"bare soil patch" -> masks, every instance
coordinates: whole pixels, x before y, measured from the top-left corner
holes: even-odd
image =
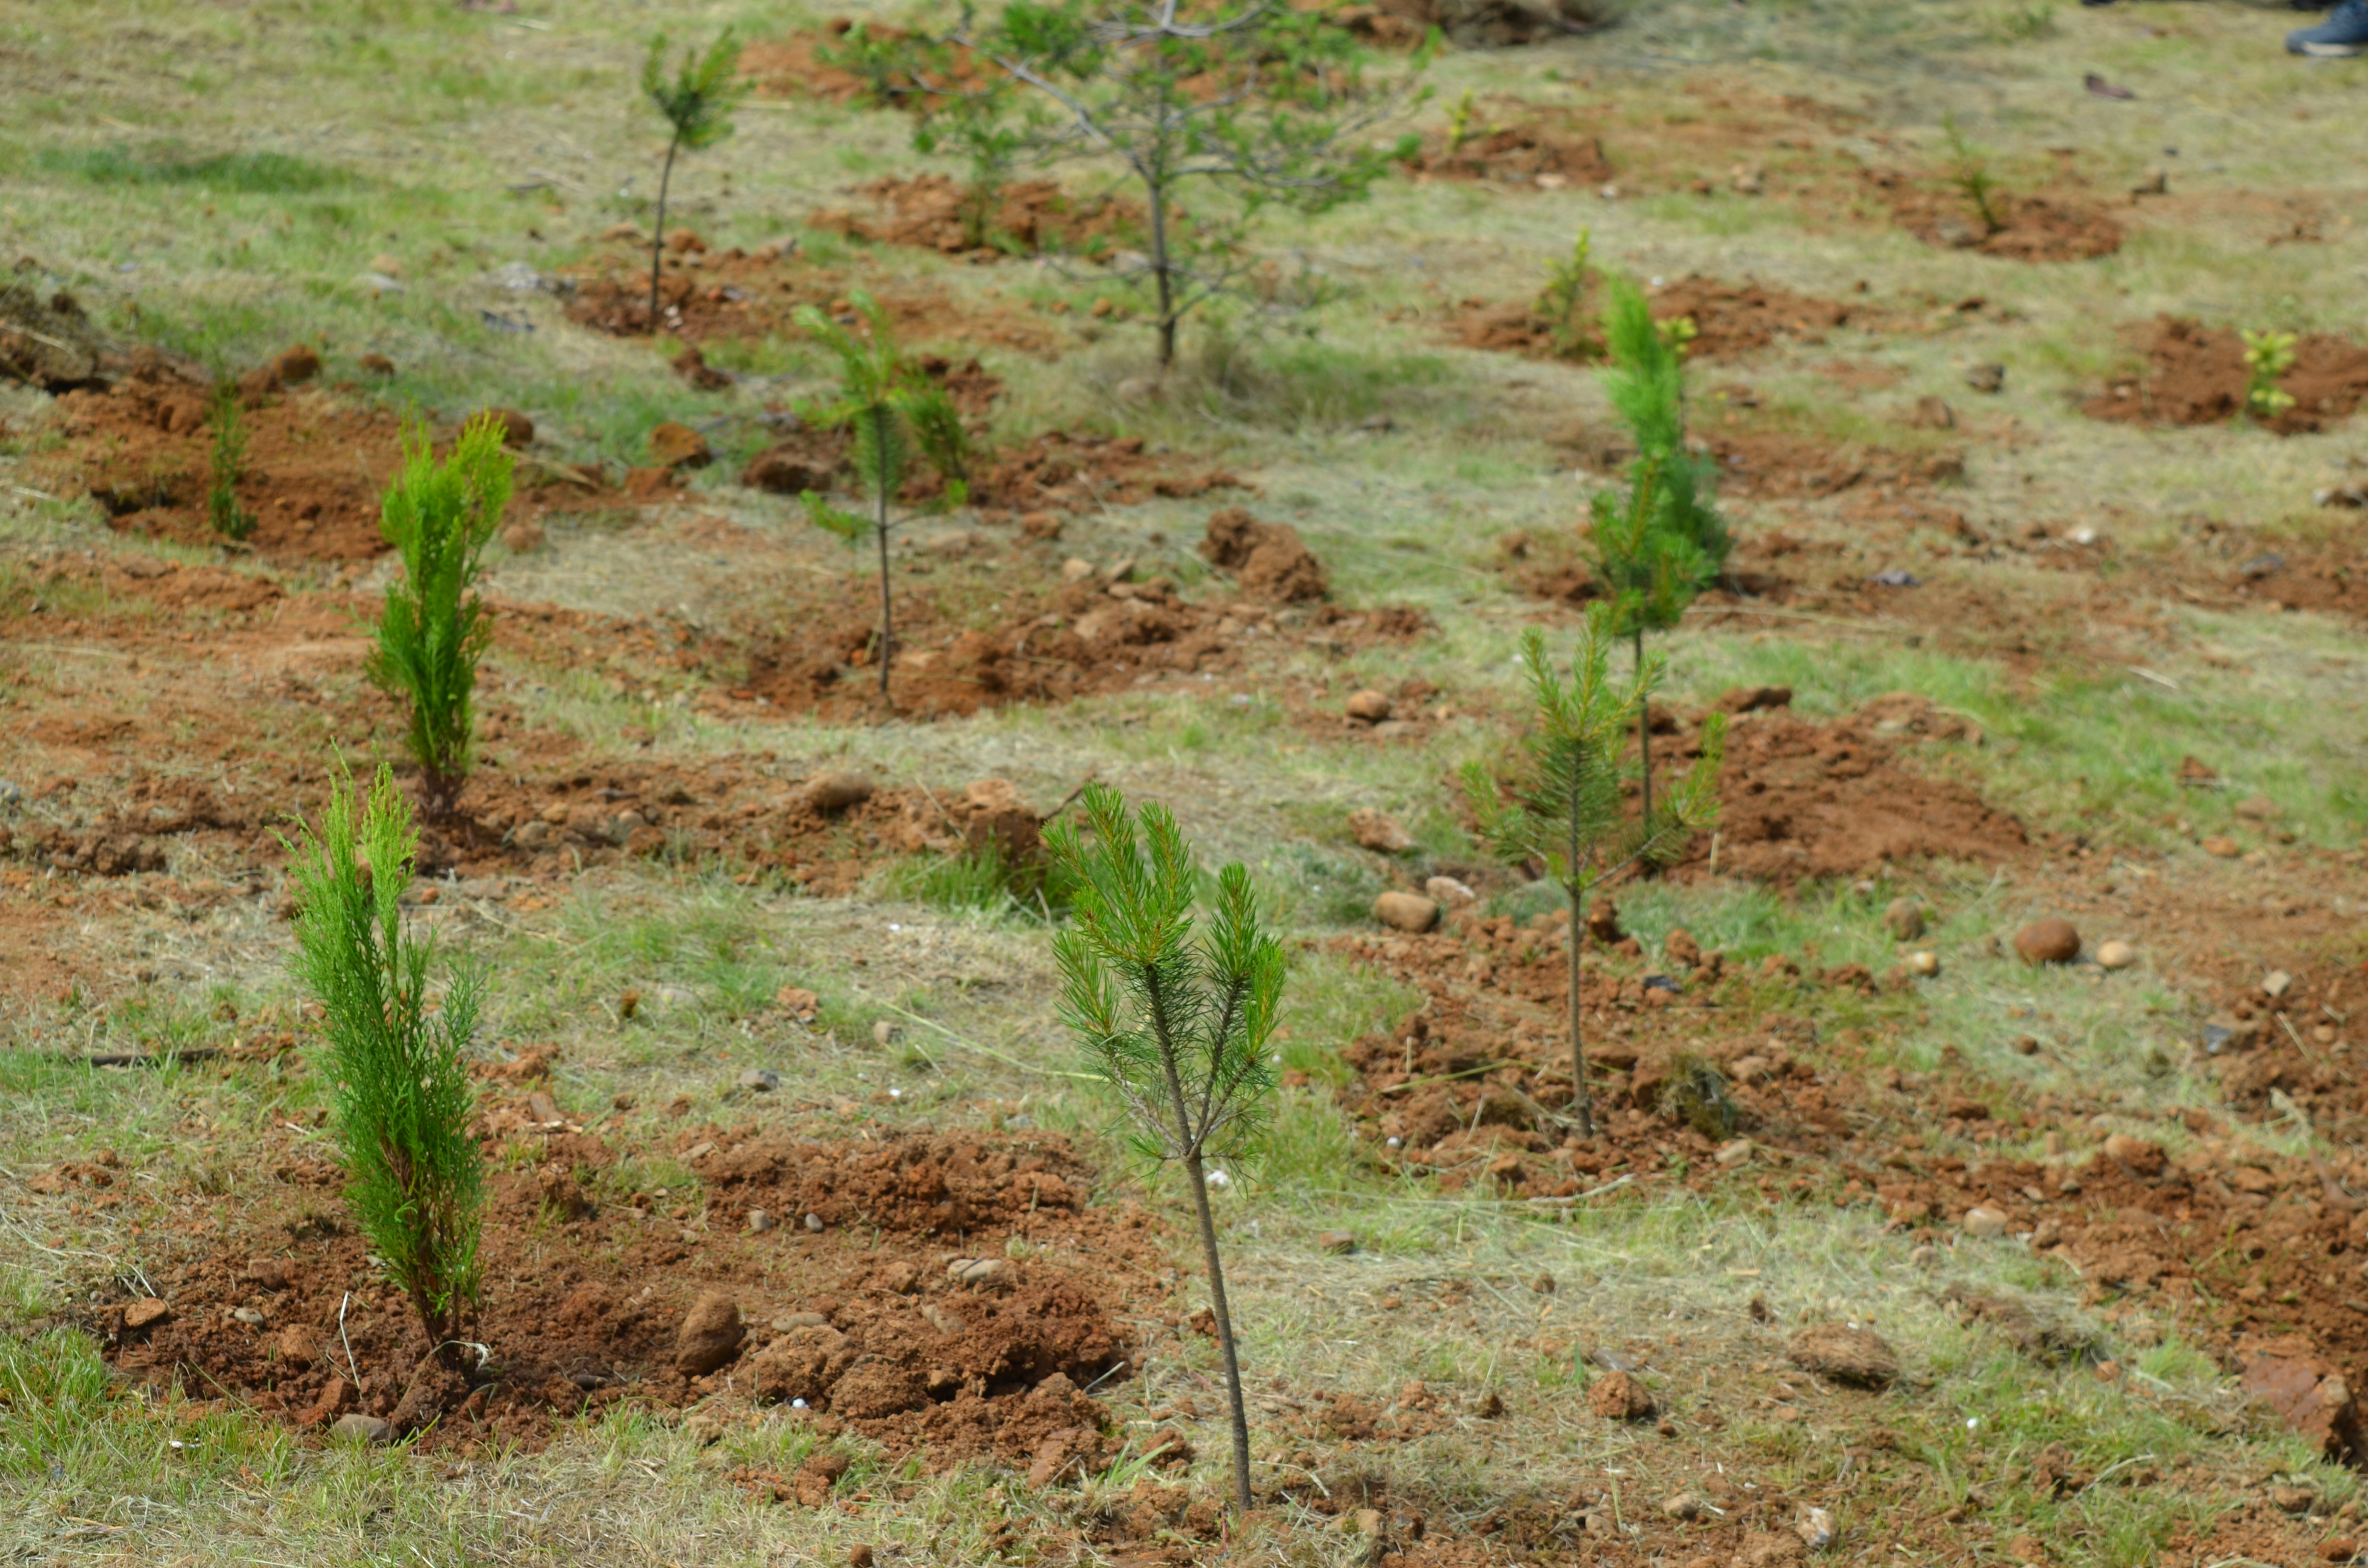
[[[1142,211],[1136,205],[1109,195],[1077,196],[1049,180],[1020,181],[1004,187],[986,223],[987,244],[970,244],[964,217],[965,193],[954,179],[939,174],[882,179],[859,188],[876,204],[871,214],[837,210],[814,212],[808,222],[817,228],[875,243],[916,247],[982,260],[1051,251],[1090,253],[1110,245],[1131,243],[1141,228]]]
[[[2123,226],[2085,196],[2069,190],[2043,195],[1993,194],[1990,199],[1995,228],[1985,223],[1965,195],[1951,187],[1939,188],[1888,171],[1868,176],[1891,206],[1896,222],[1927,244],[2035,263],[2089,260],[2118,251],[2125,236]]]
[[[484,1242],[486,1291],[475,1332],[491,1354],[461,1377],[433,1361],[404,1301],[388,1291],[340,1216],[333,1168],[295,1154],[249,1192],[230,1229],[193,1243],[156,1283],[166,1315],[135,1301],[97,1313],[109,1359],[135,1381],[205,1402],[226,1398],[314,1429],[352,1410],[376,1415],[438,1448],[506,1440],[539,1448],[564,1417],[624,1403],[667,1409],[715,1399],[741,1406],[803,1400],[820,1432],[852,1431],[938,1469],[984,1456],[1025,1463],[1058,1436],[1076,1465],[1100,1458],[1109,1414],[1079,1391],[1119,1369],[1133,1349],[1118,1316],[1157,1254],[1142,1216],[1087,1208],[1088,1176],[1063,1142],[902,1133],[844,1141],[708,1128],[670,1140],[704,1185],[704,1204],[636,1187],[600,1129],[584,1130],[542,1093],[489,1102],[478,1125],[488,1152],[525,1166],[497,1182]],[[710,1295],[729,1301],[746,1328],[714,1358],[685,1355],[684,1318]],[[1045,1258],[1008,1259],[1003,1244],[1016,1236],[1049,1251],[1090,1244],[1103,1265],[1089,1272]],[[956,1259],[990,1259],[984,1268],[948,1270]]]
[[[1848,325],[1873,326],[1875,313],[1865,308],[1824,300],[1751,281],[1734,283],[1696,275],[1654,291],[1649,300],[1651,313],[1658,321],[1691,320],[1696,330],[1686,349],[1690,359],[1709,362],[1737,358],[1785,341],[1819,345],[1830,332]],[[1542,301],[1516,306],[1466,299],[1450,325],[1455,339],[1464,347],[1548,358],[1592,358],[1591,343],[1575,353],[1566,351]]]
[[[2090,417],[2122,422],[2185,425],[2229,423],[2245,415],[2249,381],[2242,338],[2234,329],[2207,327],[2191,318],[2165,316],[2135,330],[2146,362],[2139,373],[2110,382],[2104,392],[2081,405]],[[2294,364],[2278,384],[2294,401],[2292,406],[2261,423],[2282,434],[2323,430],[2350,417],[2368,391],[2368,348],[2336,335],[2310,334],[2296,341]]]
[[[1554,189],[1600,184],[1612,177],[1612,167],[1597,135],[1532,123],[1487,131],[1450,147],[1444,138],[1436,140],[1408,163],[1408,170],[1418,178],[1442,178]]]

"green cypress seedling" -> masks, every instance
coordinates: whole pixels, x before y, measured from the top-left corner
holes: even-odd
[[[2294,404],[2296,399],[2278,384],[2281,378],[2293,368],[2296,358],[2296,335],[2264,328],[2258,332],[2244,329],[2240,335],[2245,345],[2244,357],[2249,377],[2244,412],[2261,421],[2272,420]]]
[[[418,843],[407,803],[382,765],[364,801],[342,769],[316,829],[300,824],[302,843],[291,846],[297,899],[295,973],[324,1012],[328,1079],[335,1086],[334,1126],[347,1180],[347,1200],[389,1277],[409,1298],[436,1352],[458,1371],[470,1369],[459,1351],[480,1290],[479,1240],[484,1197],[483,1157],[467,1130],[474,1104],[463,1061],[475,1029],[484,991],[481,970],[454,966],[439,1007],[428,996],[433,948],[404,932],[398,902],[411,880]]]
[[[245,540],[253,531],[257,518],[240,505],[235,487],[244,475],[248,445],[236,390],[227,382],[217,385],[209,402],[208,421],[214,437],[210,456],[209,517],[215,532],[233,540]]]
[[[1209,1187],[1208,1160],[1244,1153],[1261,1127],[1275,1080],[1267,1054],[1285,981],[1285,962],[1280,943],[1261,926],[1248,874],[1240,863],[1226,865],[1218,875],[1214,916],[1196,939],[1193,909],[1200,879],[1190,848],[1170,812],[1154,804],[1131,821],[1121,794],[1095,783],[1081,795],[1091,842],[1065,820],[1046,832],[1047,848],[1073,880],[1074,924],[1055,937],[1054,953],[1062,976],[1061,1018],[1079,1038],[1093,1066],[1122,1098],[1144,1153],[1184,1165],[1194,1204],[1230,1405],[1235,1503],[1245,1513],[1252,1506],[1247,1413]]]
[[[1592,502],[1592,532],[1597,561],[1622,633],[1629,638],[1641,673],[1644,633],[1675,627],[1692,600],[1722,574],[1733,543],[1725,521],[1705,497],[1715,479],[1715,464],[1687,450],[1682,342],[1691,334],[1685,324],[1656,324],[1643,293],[1625,278],[1608,278],[1603,335],[1612,362],[1603,377],[1608,396],[1637,447],[1625,494],[1600,493]],[[1644,815],[1649,828],[1653,811],[1649,714],[1640,709],[1637,719]]]
[[[877,539],[881,624],[877,652],[882,702],[890,701],[893,629],[889,557],[892,502],[910,472],[916,449],[946,481],[948,505],[960,506],[966,495],[965,467],[970,446],[958,410],[944,390],[897,348],[885,312],[868,293],[856,290],[849,298],[869,329],[860,338],[811,305],[799,308],[794,319],[836,353],[841,360],[841,385],[836,403],[802,412],[809,423],[823,427],[848,427],[853,435],[853,467],[873,506],[869,518],[832,506],[817,492],[806,491],[802,497],[814,524],[855,544],[869,531]]]
[[[1672,858],[1692,835],[1716,820],[1716,778],[1724,747],[1724,718],[1714,714],[1703,727],[1699,757],[1688,773],[1665,793],[1657,817],[1630,822],[1622,812],[1622,787],[1630,772],[1621,758],[1622,733],[1632,715],[1642,712],[1666,663],[1658,654],[1643,660],[1625,684],[1610,675],[1610,653],[1620,633],[1616,610],[1600,602],[1588,610],[1566,685],[1552,667],[1542,631],[1527,632],[1520,655],[1532,692],[1532,715],[1508,781],[1478,762],[1466,765],[1461,777],[1484,844],[1507,865],[1543,865],[1545,877],[1565,892],[1570,916],[1566,943],[1573,1109],[1582,1136],[1593,1137],[1594,1124],[1582,1042],[1581,953],[1586,902],[1593,891],[1629,865]]]
[[[730,116],[746,96],[748,85],[736,76],[741,46],[727,27],[703,57],[687,49],[670,81],[665,72],[666,35],[655,38],[640,80],[643,91],[670,124],[671,135],[663,168],[653,238],[648,313],[651,331],[657,331],[660,320],[660,272],[665,237],[665,221],[672,169],[680,152],[703,150],[729,137],[734,130]]]
[[[512,464],[499,419],[483,415],[467,424],[447,460],[438,461],[424,424],[407,423],[403,436],[404,462],[382,504],[381,532],[401,554],[404,575],[388,590],[367,673],[381,688],[408,700],[411,715],[405,743],[421,770],[423,804],[431,821],[450,816],[473,763],[473,692],[477,665],[492,638],[491,612],[473,590],[484,547],[497,527],[510,494]]]

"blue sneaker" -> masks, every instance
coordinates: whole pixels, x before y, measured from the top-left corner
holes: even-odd
[[[2322,24],[2314,28],[2295,30],[2287,36],[2286,48],[2289,53],[2323,57],[2349,57],[2368,53],[2368,0],[2343,0]]]

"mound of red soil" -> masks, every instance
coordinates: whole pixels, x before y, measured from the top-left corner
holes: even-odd
[[[1887,197],[1897,222],[1927,244],[2036,263],[2093,259],[2118,251],[2126,235],[2119,224],[2083,198],[2071,195],[2032,196],[1994,193],[1989,199],[1997,228],[1987,230],[1964,194],[1952,188],[1936,189],[1895,174],[1870,176]]]
[[[1147,452],[1142,437],[1110,437],[1087,431],[1046,431],[995,454],[972,476],[971,497],[987,521],[1040,511],[1084,512],[1106,506],[1132,506],[1157,497],[1191,499],[1219,489],[1250,489],[1229,472],[1212,467],[1196,467],[1189,458]]]
[[[1850,324],[1868,324],[1865,312],[1846,305],[1748,281],[1736,284],[1694,275],[1655,292],[1648,302],[1654,318],[1662,321],[1691,319],[1696,331],[1686,350],[1690,358],[1705,361],[1730,359],[1765,348],[1781,339],[1812,344],[1822,343],[1828,332]],[[1543,358],[1590,359],[1601,357],[1591,319],[1575,352],[1562,349],[1554,320],[1538,303],[1514,307],[1466,299],[1451,329],[1464,347]],[[1592,314],[1591,301],[1581,311]]]
[[[1212,515],[1200,552],[1215,566],[1235,574],[1245,596],[1279,604],[1321,599],[1328,593],[1328,577],[1322,564],[1292,526],[1263,523],[1240,507],[1230,507]]]
[[[952,178],[939,174],[905,178],[885,178],[860,188],[879,204],[880,211],[868,215],[837,210],[814,212],[808,221],[813,227],[877,243],[911,246],[988,259],[1006,253],[1083,252],[1126,242],[1140,230],[1142,213],[1134,205],[1110,196],[1076,198],[1053,181],[1019,181],[1003,187],[988,222],[986,244],[973,247],[965,238],[965,190]]]
[[[832,1143],[744,1132],[681,1135],[676,1148],[707,1182],[706,1207],[696,1213],[658,1193],[628,1190],[609,1143],[551,1118],[548,1096],[490,1108],[482,1124],[488,1147],[529,1166],[496,1181],[483,1245],[485,1293],[472,1334],[492,1354],[462,1378],[433,1362],[406,1304],[365,1260],[366,1242],[349,1230],[333,1169],[300,1156],[246,1193],[234,1232],[154,1277],[160,1301],[110,1306],[97,1324],[113,1364],[135,1380],[205,1400],[228,1398],[310,1427],[358,1408],[438,1445],[545,1440],[560,1418],[624,1402],[668,1408],[719,1395],[761,1403],[803,1400],[822,1431],[851,1430],[938,1468],[981,1456],[1024,1461],[1058,1432],[1082,1461],[1099,1456],[1107,1413],[1078,1392],[1129,1358],[1114,1274],[1004,1257],[1004,1241],[1022,1234],[1042,1247],[1087,1240],[1113,1258],[1149,1251],[1139,1217],[1084,1211],[1087,1177],[1063,1142],[895,1134]],[[711,1333],[706,1355],[692,1355],[683,1326],[695,1309]]]
[[[1450,152],[1443,140],[1437,141],[1408,161],[1407,168],[1417,176],[1488,182],[1548,188],[1601,184],[1614,173],[1599,140],[1591,135],[1558,131],[1541,124],[1528,124],[1469,137]]]
[[[2139,376],[2110,383],[2104,393],[2083,403],[2084,413],[2100,419],[2186,425],[2231,422],[2244,413],[2250,381],[2240,335],[2232,329],[2205,327],[2191,318],[2164,316],[2157,318],[2142,347],[2146,365]],[[2335,335],[2311,334],[2297,340],[2294,366],[2278,383],[2294,401],[2292,406],[2263,423],[2283,434],[2322,430],[2351,416],[2368,392],[2368,348]]]
[[[1771,428],[1709,434],[1709,446],[1718,460],[1721,490],[1755,498],[1824,497],[1863,487],[1895,492],[1923,489],[1961,480],[1964,471],[1964,452],[1949,448],[1917,453],[1850,443],[1839,444],[1816,437]]]

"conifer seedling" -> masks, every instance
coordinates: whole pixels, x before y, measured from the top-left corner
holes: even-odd
[[[656,331],[660,318],[660,272],[665,237],[665,223],[672,168],[680,152],[703,150],[729,137],[734,129],[730,116],[746,96],[747,86],[736,77],[741,45],[727,27],[702,58],[695,50],[686,50],[670,79],[664,69],[667,40],[662,33],[654,40],[642,74],[642,90],[667,120],[672,132],[663,168],[654,232],[648,313],[652,331]]]
[[[1631,640],[1638,672],[1643,670],[1645,632],[1675,628],[1691,601],[1723,573],[1732,542],[1725,521],[1704,496],[1715,479],[1715,464],[1687,450],[1681,324],[1656,324],[1644,295],[1625,278],[1608,281],[1603,332],[1611,364],[1603,376],[1606,392],[1637,448],[1625,494],[1598,493],[1592,503],[1593,544],[1618,631]],[[1644,820],[1649,830],[1655,811],[1651,769],[1649,713],[1639,709],[1638,735]]]
[[[799,324],[831,348],[841,360],[839,398],[830,404],[802,412],[817,427],[848,427],[853,437],[853,461],[859,484],[870,494],[872,514],[869,518],[833,506],[815,491],[802,495],[811,522],[855,544],[868,532],[877,537],[881,627],[877,650],[881,700],[890,701],[893,628],[889,556],[893,501],[905,482],[917,451],[946,480],[948,503],[958,506],[965,497],[968,441],[958,410],[945,391],[897,348],[885,312],[868,293],[856,290],[849,298],[868,330],[860,337],[812,306],[801,307],[794,316]]]
[[[1661,655],[1645,657],[1624,683],[1610,674],[1611,651],[1621,631],[1615,609],[1600,602],[1588,609],[1566,682],[1554,669],[1542,631],[1526,633],[1520,657],[1532,694],[1531,719],[1507,779],[1476,761],[1463,768],[1462,782],[1474,812],[1481,841],[1507,865],[1540,865],[1568,901],[1566,947],[1573,1113],[1582,1137],[1593,1137],[1594,1121],[1583,1046],[1580,964],[1587,901],[1595,890],[1628,866],[1672,861],[1692,835],[1716,821],[1716,781],[1724,746],[1725,717],[1713,714],[1702,730],[1700,756],[1688,772],[1666,790],[1650,825],[1623,812],[1623,786],[1631,772],[1622,756],[1626,724],[1644,709],[1665,667]]]
[[[1120,792],[1095,783],[1081,795],[1088,835],[1064,820],[1045,833],[1047,848],[1074,881],[1073,923],[1054,938],[1054,955],[1062,976],[1061,1015],[1097,1070],[1123,1101],[1144,1153],[1183,1165],[1195,1209],[1230,1407],[1235,1505],[1245,1513],[1253,1506],[1246,1405],[1209,1187],[1209,1160],[1244,1153],[1262,1126],[1275,1079],[1268,1055],[1286,975],[1281,946],[1261,925],[1248,872],[1237,862],[1219,871],[1214,911],[1197,932],[1193,910],[1201,878],[1190,846],[1169,812],[1152,804],[1132,820]]]
[[[244,476],[248,445],[235,388],[225,382],[215,387],[206,413],[213,438],[210,455],[209,518],[215,532],[233,540],[247,539],[255,528],[257,518],[239,503],[235,486]]]
[[[404,461],[382,504],[381,532],[399,552],[404,573],[387,593],[367,672],[381,688],[405,699],[411,709],[406,744],[421,771],[423,805],[431,822],[450,816],[473,764],[473,690],[478,665],[492,638],[491,612],[473,590],[484,548],[498,526],[511,492],[512,460],[503,445],[504,426],[493,415],[480,415],[466,425],[447,459],[438,460],[424,423],[408,423],[403,434]]]
[[[457,1371],[474,1369],[461,1353],[481,1285],[479,1246],[484,1188],[482,1155],[468,1130],[474,1101],[464,1062],[477,1024],[484,991],[482,971],[454,965],[440,999],[430,996],[433,948],[404,930],[399,902],[411,878],[418,844],[407,803],[382,765],[364,799],[341,768],[317,826],[298,825],[302,841],[290,846],[297,902],[295,977],[324,1011],[327,1077],[334,1087],[333,1124],[353,1211],[372,1250],[413,1306],[436,1354]]]
[[[2296,335],[2268,329],[2260,331],[2243,330],[2240,335],[2245,345],[2244,358],[2249,375],[2245,411],[2259,420],[2271,420],[2294,405],[2296,400],[2278,384],[2280,378],[2292,369],[2296,359]]]

